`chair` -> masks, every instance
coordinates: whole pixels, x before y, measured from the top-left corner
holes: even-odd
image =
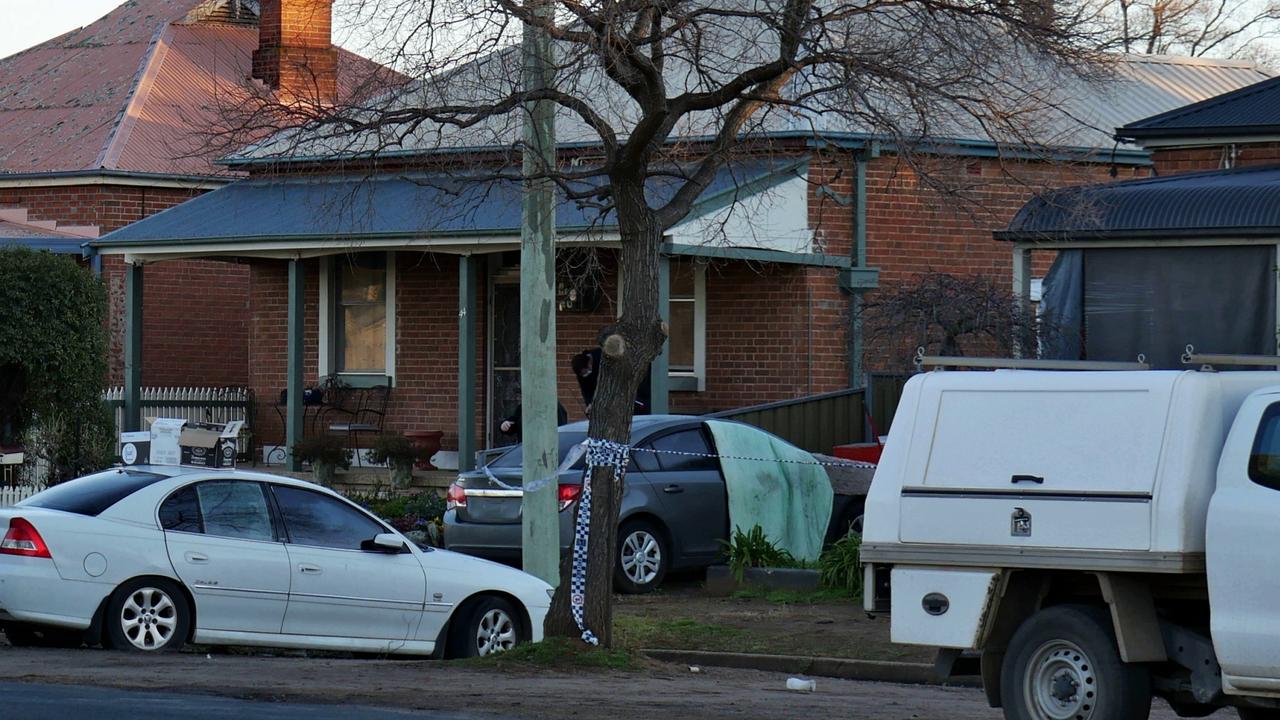
[[[361,434],[381,434],[389,399],[390,389],[389,385],[379,385],[373,387],[350,391],[350,395],[355,402],[350,408],[334,407],[330,409],[330,413],[345,421],[328,424],[328,431],[332,433],[345,433],[347,437],[347,447],[354,452],[357,465],[363,465],[356,441]]]

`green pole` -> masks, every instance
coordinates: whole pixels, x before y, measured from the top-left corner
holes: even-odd
[[[529,103],[524,128],[523,172],[525,176],[523,203],[521,247],[521,323],[520,342],[522,413],[523,471],[522,541],[524,570],[555,586],[559,578],[559,554],[558,482],[554,474],[558,464],[557,399],[556,383],[555,228],[554,183],[544,175],[555,168],[554,104],[547,100]],[[526,23],[523,38],[523,79],[526,90],[533,91],[550,87],[554,80],[553,48],[546,32]],[[551,6],[546,0],[528,0],[538,17],[551,18]]]
[[[866,252],[867,208],[866,204],[867,158],[867,151],[859,151],[855,157],[854,198],[854,235],[851,261],[854,267],[865,267],[867,262]],[[849,388],[865,387],[865,380],[863,375],[864,333],[861,315],[862,301],[862,290],[853,291],[850,304],[851,312],[851,346],[848,366],[849,372]]]
[[[463,472],[473,469],[476,449],[475,420],[476,380],[476,313],[477,283],[476,258],[470,255],[460,255],[459,260],[459,308],[458,315],[459,331],[458,354],[458,469]]]
[[[124,373],[125,388],[123,424],[122,431],[131,432],[143,429],[141,413],[141,390],[144,282],[143,267],[142,263],[128,263],[125,267],[125,324]]]
[[[286,430],[286,467],[291,471],[297,472],[302,469],[302,462],[294,456],[293,449],[302,438],[304,413],[303,404],[303,368],[304,324],[304,266],[300,259],[289,260],[288,275],[287,327]]]
[[[650,413],[655,414],[667,414],[669,410],[669,352],[670,342],[664,342],[658,356],[651,365],[651,376],[650,380],[651,396]],[[661,321],[670,324],[670,257],[664,254],[659,257],[658,305]]]

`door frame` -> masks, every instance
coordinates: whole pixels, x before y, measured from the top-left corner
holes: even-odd
[[[495,331],[496,285],[519,285],[520,277],[519,266],[498,267],[491,265],[486,284],[486,332],[485,394],[486,398],[484,417],[484,440],[485,448],[494,448],[497,443],[497,419],[496,398],[494,378],[497,368],[495,364]]]

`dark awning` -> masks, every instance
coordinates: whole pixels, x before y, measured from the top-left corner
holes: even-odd
[[[1156,244],[1161,240],[1184,238],[1226,239],[1280,236],[1280,167],[1262,167],[1186,174],[1056,190],[1035,197],[1021,208],[1007,230],[995,232],[997,239],[1011,241],[1068,241],[1150,239]]]

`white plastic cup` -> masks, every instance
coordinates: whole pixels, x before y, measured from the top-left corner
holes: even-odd
[[[816,682],[811,679],[805,679],[796,677],[792,677],[787,680],[786,686],[787,690],[803,692],[814,692],[816,689]]]

